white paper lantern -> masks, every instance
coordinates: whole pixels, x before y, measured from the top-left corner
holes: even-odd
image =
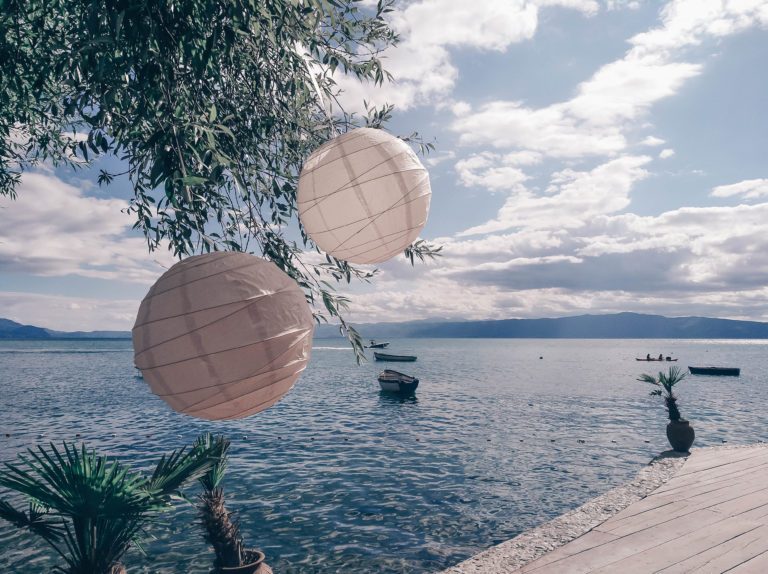
[[[232,252],[218,252],[188,258],[172,266],[151,288],[141,304],[133,331],[135,362],[153,393],[161,397],[177,412],[211,420],[243,418],[265,409],[277,402],[293,385],[306,366],[310,355],[314,322],[303,292],[297,283],[271,262],[248,254]]]
[[[415,240],[426,223],[431,196],[428,173],[410,147],[404,142],[379,129],[359,128],[330,140],[311,154],[301,171],[297,195],[299,217],[308,235],[323,250],[339,259],[361,264],[386,261],[402,251]]]

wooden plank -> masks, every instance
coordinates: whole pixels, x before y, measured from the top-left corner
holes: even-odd
[[[758,493],[766,489],[766,485],[759,484],[748,487],[722,489],[713,493],[705,493],[636,515],[623,518],[613,517],[594,529],[620,536],[655,527],[673,520],[682,520],[699,510],[710,509],[718,504],[721,510],[717,513],[723,514],[722,509],[735,500],[743,496]]]
[[[514,572],[540,574],[648,574],[652,572],[660,574],[705,573],[768,574],[768,448],[756,447],[751,449],[715,450],[692,454],[676,476],[643,500],[634,503],[588,533],[524,566]]]
[[[558,548],[540,557],[536,561],[539,566],[545,565],[597,546],[603,545],[616,539],[617,537],[611,534],[595,531],[591,531]]]
[[[768,454],[768,449],[759,448],[754,450],[750,449],[738,449],[729,452],[735,453],[739,453],[738,456],[729,456],[728,451],[720,451],[718,455],[706,460],[703,460],[693,455],[690,456],[676,475],[676,478],[694,477],[700,473],[734,465],[739,466],[753,466],[764,461]]]
[[[683,474],[699,471],[702,468],[709,468],[734,462],[768,455],[768,449],[764,446],[754,446],[746,448],[722,449],[700,450],[695,448],[691,455],[686,462]]]
[[[680,497],[675,495],[650,495],[634,503],[612,516],[611,519],[621,519],[631,517],[646,512],[669,506],[669,505],[680,501]]]
[[[768,505],[762,505],[750,510],[742,513],[740,516],[745,519],[759,521],[763,523],[768,523]]]
[[[683,492],[691,488],[700,488],[709,485],[713,485],[727,479],[741,477],[747,474],[754,473],[759,470],[765,471],[768,470],[768,461],[761,461],[755,463],[751,466],[746,466],[741,464],[730,466],[722,466],[714,468],[707,472],[703,471],[694,476],[678,477],[669,481],[655,492],[658,494],[670,494]]]
[[[752,467],[742,468],[737,470],[733,467],[720,467],[715,471],[700,476],[695,480],[680,480],[674,483],[670,481],[663,487],[654,492],[654,494],[663,495],[685,492],[691,489],[705,489],[708,487],[715,486],[726,481],[744,477],[751,474],[768,473],[768,460],[764,463],[758,464]]]
[[[681,475],[677,475],[660,488],[661,492],[669,490],[678,483],[690,483],[703,480],[710,480],[715,477],[728,475],[745,470],[751,470],[761,466],[768,464],[768,457],[764,456],[748,459],[728,464],[715,465],[710,467],[704,468],[694,473],[688,473]]]
[[[761,452],[747,452],[742,457],[726,459],[713,459],[705,464],[703,461],[689,460],[683,465],[682,473],[677,476],[684,477],[693,477],[699,474],[726,467],[734,467],[755,466],[764,463],[768,454],[768,449],[759,449]]]
[[[719,560],[720,573],[738,564],[760,552],[746,556],[744,552],[745,541],[743,537],[754,533],[764,527],[760,525],[734,517],[730,517],[708,528],[698,528],[678,538],[670,540],[621,560],[613,562],[605,567],[595,570],[592,574],[610,574],[618,571],[624,574],[645,574],[659,571],[686,560],[692,560],[704,553],[716,549]],[[738,551],[727,553],[719,549],[729,544]],[[757,533],[757,538],[765,536],[765,532]],[[748,540],[753,543],[756,539],[754,535]],[[722,558],[728,553],[727,559]]]
[[[760,556],[764,550],[768,531],[768,527],[762,526],[756,529],[746,532],[739,536],[729,539],[718,545],[713,546],[693,556],[687,558],[658,571],[658,574],[681,574],[694,572],[699,573],[720,573],[728,571],[750,559]]]
[[[745,518],[744,514],[754,510],[763,509],[768,513],[768,488],[764,487],[763,489],[753,492],[738,492],[739,496],[730,500],[707,507],[711,510],[725,514],[734,515],[738,514]],[[758,512],[751,517],[754,519],[759,520],[762,515]]]
[[[534,561],[523,567],[519,572],[533,572],[537,574],[572,574],[589,573],[597,569],[659,545],[669,540],[680,537],[699,528],[714,524],[722,520],[723,516],[705,509],[692,514],[687,521],[671,521],[654,528],[624,536],[607,543],[598,545],[573,555],[568,555],[550,563],[542,565]],[[562,549],[557,549],[552,552],[557,552]]]
[[[729,574],[765,574],[768,570],[768,551],[767,551],[745,562],[730,570],[728,570]]]

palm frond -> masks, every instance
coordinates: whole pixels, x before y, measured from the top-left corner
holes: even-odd
[[[676,402],[677,398],[673,392],[674,385],[678,383],[686,377],[686,373],[676,366],[670,366],[668,372],[659,371],[657,378],[648,374],[643,374],[636,380],[651,384],[660,388],[655,389],[649,393],[652,396],[663,396],[670,419],[674,421],[680,419],[680,414]]]
[[[180,489],[189,482],[199,479],[208,473],[216,463],[222,459],[228,445],[223,441],[214,441],[208,445],[196,443],[190,450],[185,452],[184,448],[175,450],[167,456],[163,455],[146,487],[148,493],[156,497],[169,497],[173,495],[178,495]]]
[[[647,374],[643,374],[636,380],[648,383],[659,386],[659,383],[656,378],[651,375]]]
[[[228,458],[227,453],[231,442],[221,435],[214,435],[210,433],[206,433],[197,438],[195,446],[205,449],[212,448],[217,445],[221,452],[221,457],[206,474],[200,478],[200,482],[205,490],[209,492],[217,488],[221,482],[226,472]]]
[[[19,528],[25,528],[34,533],[40,536],[53,545],[56,541],[60,540],[62,536],[60,523],[50,518],[46,509],[34,501],[30,501],[28,513],[17,509],[5,500],[0,498],[0,517]]]
[[[119,563],[132,543],[142,551],[141,539],[146,525],[156,522],[155,513],[171,508],[171,496],[183,496],[180,491],[183,485],[206,475],[221,461],[230,443],[222,437],[212,437],[204,441],[199,441],[191,450],[180,449],[162,457],[150,479],[138,472],[130,472],[130,467],[88,450],[84,444],[77,445],[64,442],[60,448],[53,444],[37,447],[19,455],[20,464],[5,463],[0,473],[0,485],[25,495],[30,501],[29,513],[19,510],[0,498],[0,517],[21,528],[25,528],[42,536],[67,563],[54,569],[69,574],[89,574],[108,571]]]

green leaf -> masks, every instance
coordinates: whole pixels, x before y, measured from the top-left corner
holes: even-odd
[[[196,176],[187,176],[179,180],[182,185],[187,185],[194,186],[204,184],[208,182],[207,178]]]

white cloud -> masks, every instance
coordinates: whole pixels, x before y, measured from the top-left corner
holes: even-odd
[[[459,233],[459,237],[479,234],[496,232],[518,227],[545,229],[555,228],[562,229],[578,228],[594,217],[619,211],[629,206],[629,193],[634,183],[647,176],[647,171],[641,167],[652,159],[647,156],[625,156],[610,161],[587,172],[579,172],[569,168],[553,174],[545,196],[539,197],[530,192],[524,191],[511,195],[494,220]]]
[[[465,115],[471,112],[472,108],[471,104],[461,101],[463,102],[456,102],[451,105],[451,110],[456,116],[460,116]]]
[[[525,157],[513,153],[507,156],[485,152],[480,154],[476,154],[457,162],[455,167],[461,183],[466,186],[482,186],[490,191],[509,190],[524,190],[523,184],[529,177],[517,166],[521,163],[532,163],[537,161],[536,157],[532,155]]]
[[[606,0],[606,8],[608,11],[612,11],[621,9],[625,8],[633,10],[636,10],[640,8],[640,2],[636,0]]]
[[[17,292],[0,292],[0,317],[7,318],[23,324],[28,324],[60,331],[127,330],[132,328],[140,302],[139,300],[123,300],[84,298]]]
[[[86,197],[81,190],[47,173],[26,172],[23,176],[16,200],[4,199],[0,201],[4,224],[0,228],[0,271],[46,276],[73,275],[151,284],[163,270],[175,261],[165,249],[149,254],[144,239],[131,232],[133,222],[130,216],[120,212],[129,205],[122,199]]]
[[[734,184],[718,186],[713,189],[711,195],[717,197],[730,197],[736,195],[740,195],[745,199],[756,199],[762,197],[768,197],[768,179],[753,179],[751,180],[745,180]]]
[[[460,142],[466,145],[486,145],[498,148],[534,149],[550,157],[573,158],[597,155],[617,155],[628,147],[623,128],[642,117],[653,104],[677,93],[685,82],[701,73],[702,64],[676,60],[684,47],[701,43],[705,38],[717,38],[744,30],[753,26],[768,26],[768,4],[747,0],[736,2],[680,0],[670,2],[661,13],[662,25],[648,32],[634,36],[630,41],[632,47],[623,58],[604,65],[578,86],[576,95],[572,99],[540,108],[531,107],[520,101],[496,101],[486,104],[475,112],[462,115],[453,122],[452,129],[460,134]],[[662,140],[650,136],[641,143],[645,145],[661,145]]]
[[[460,143],[467,145],[488,145],[498,148],[511,148],[534,150],[551,157],[574,158],[595,155],[615,155],[627,148],[627,141],[622,131],[626,123],[636,119],[658,100],[673,95],[682,85],[684,81],[698,74],[702,66],[695,64],[668,62],[653,56],[637,57],[631,52],[623,59],[603,66],[588,80],[579,85],[577,94],[572,100],[537,109],[524,106],[522,102],[497,101],[486,104],[477,112],[458,117],[450,127],[460,133]],[[657,137],[644,139],[645,146],[660,143]]]
[[[423,163],[430,167],[434,167],[446,161],[454,159],[456,155],[454,151],[450,150],[442,150],[435,153],[434,152],[423,158],[422,159]]]
[[[734,34],[755,26],[768,27],[768,5],[762,0],[676,0],[665,5],[661,12],[662,26],[637,35],[630,40],[638,54],[666,55],[685,46],[698,45],[708,37],[721,37]]]
[[[590,79],[580,85],[577,96],[566,104],[567,113],[577,119],[596,125],[614,125],[636,118],[654,103],[677,92],[686,79],[697,76],[702,66],[695,64],[670,62],[656,55],[639,56],[631,50],[624,58],[601,67]]]
[[[580,228],[560,229],[556,222],[543,219],[513,232],[473,238],[444,238],[436,240],[445,246],[445,256],[428,267],[416,267],[404,275],[405,263],[391,262],[384,266],[375,292],[353,297],[353,315],[360,322],[407,320],[432,317],[461,317],[469,319],[558,316],[595,312],[604,313],[624,311],[659,313],[672,316],[701,315],[768,321],[768,237],[765,233],[765,223],[768,219],[768,203],[750,206],[696,208],[686,207],[647,217],[626,213],[600,215],[584,219]]]
[[[669,148],[665,148],[660,152],[658,157],[661,159],[666,159],[671,157],[675,155],[675,151],[673,149]]]
[[[663,139],[653,136],[648,135],[641,143],[641,145],[652,147],[663,145],[666,142]]]
[[[343,93],[340,99],[346,109],[357,110],[363,100],[377,104],[391,103],[403,110],[416,106],[431,103],[439,104],[450,94],[458,77],[458,71],[452,62],[449,49],[462,48],[490,51],[505,51],[510,45],[531,39],[536,33],[539,9],[545,6],[557,6],[577,10],[589,16],[597,12],[599,5],[595,0],[486,0],[480,3],[463,0],[421,0],[406,4],[403,9],[393,11],[390,15],[392,27],[402,36],[398,46],[386,50],[382,57],[385,67],[397,81],[383,86],[361,85],[357,80],[340,75],[336,79]],[[458,113],[467,113],[460,105]]]
[[[449,127],[460,134],[460,143],[467,146],[488,145],[498,149],[517,149],[534,151],[551,157],[572,158],[594,155],[613,155],[626,148],[626,140],[618,126],[588,125],[571,114],[566,106],[559,104],[540,109],[525,108],[521,102],[494,101],[484,105],[479,111],[456,119]]]

